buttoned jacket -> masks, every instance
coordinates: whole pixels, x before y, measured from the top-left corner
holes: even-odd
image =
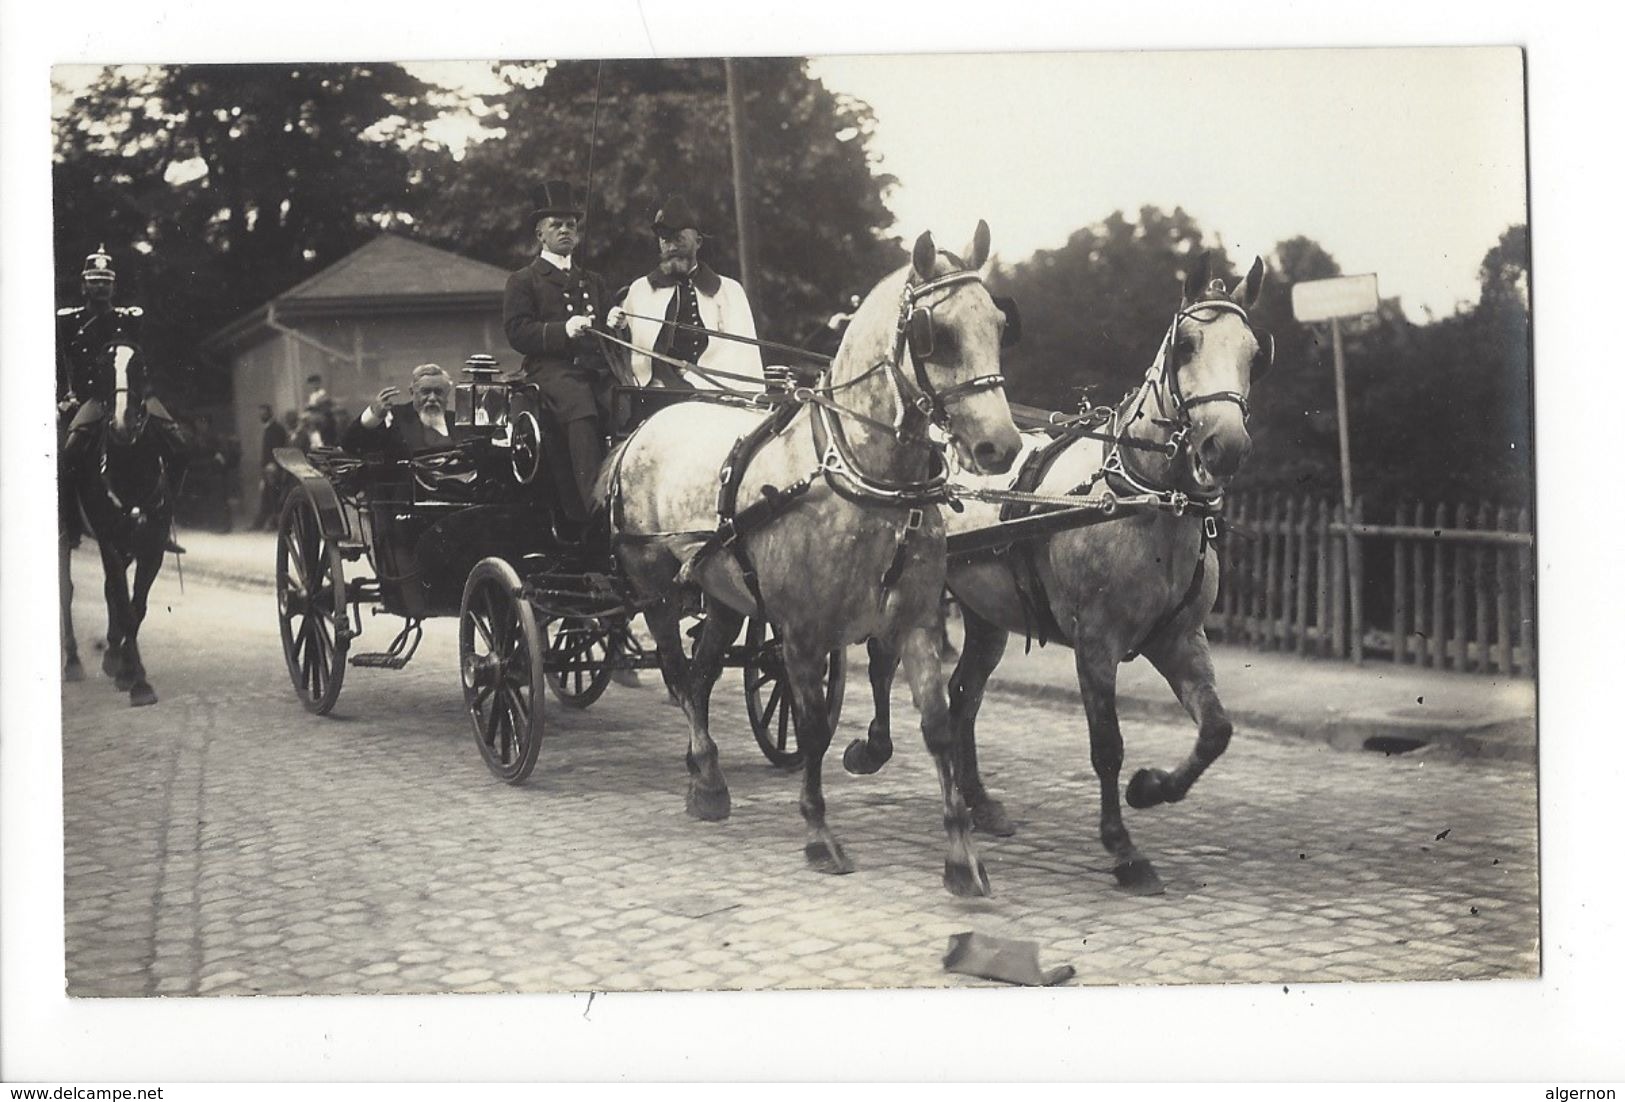
[[[702,265],[694,273],[695,298],[702,325],[707,329],[755,339],[757,335],[752,309],[741,284]],[[753,345],[711,337],[698,360],[699,366],[751,377],[760,387],[764,368],[759,349]],[[677,290],[676,280],[657,269],[633,282],[621,305],[629,313],[657,319],[666,318]],[[642,348],[664,352],[672,343],[674,328],[659,321],[629,319],[630,342]],[[724,377],[713,382],[694,372],[687,372],[682,378],[700,390],[721,387],[749,389],[752,384]],[[631,369],[639,385],[647,386],[655,374],[652,357],[635,351],[630,357]]]

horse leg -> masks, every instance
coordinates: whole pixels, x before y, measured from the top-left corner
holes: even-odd
[[[59,537],[59,589],[61,624],[61,640],[64,658],[63,679],[68,682],[82,681],[84,674],[77,648],[76,635],[73,624],[72,609],[74,591],[71,574],[71,549],[66,537]]]
[[[1191,633],[1164,645],[1146,649],[1146,655],[1164,677],[1198,726],[1198,741],[1189,756],[1172,772],[1159,769],[1139,769],[1127,785],[1126,798],[1131,807],[1140,809],[1181,800],[1204,771],[1225,752],[1232,735],[1232,723],[1216,692],[1214,671],[1205,631],[1199,627]]]
[[[1137,894],[1160,894],[1164,886],[1151,863],[1139,854],[1122,819],[1118,784],[1123,758],[1123,743],[1115,703],[1115,685],[1118,663],[1116,655],[1089,645],[1080,637],[1075,648],[1075,663],[1089,730],[1092,765],[1099,779],[1101,792],[1100,833],[1102,844],[1114,860],[1113,872],[1121,886]]]
[[[876,637],[870,639],[867,648],[869,659],[869,678],[874,699],[875,714],[869,726],[866,739],[853,739],[843,754],[843,767],[853,775],[875,774],[892,757],[893,747],[890,731],[890,693],[899,659],[898,652]]]
[[[798,727],[798,742],[804,754],[800,808],[806,832],[804,855],[809,865],[818,872],[839,875],[850,873],[855,867],[827,823],[822,783],[822,763],[832,737],[824,686],[828,654],[816,648],[797,645],[792,638],[786,638],[784,647],[785,676],[791,688],[791,702]]]
[[[682,687],[687,679],[688,662],[680,633],[680,604],[675,600],[663,602],[645,610],[645,620],[654,639],[662,678],[672,702],[681,704]]]
[[[955,726],[959,757],[959,778],[962,795],[970,808],[975,829],[997,836],[1011,836],[1017,831],[1001,802],[989,795],[980,777],[975,740],[975,724],[988,679],[1001,660],[1010,634],[965,606],[963,610],[964,645],[948,687],[950,718]]]
[[[689,662],[682,703],[690,725],[690,742],[687,760],[690,781],[686,804],[688,814],[704,821],[726,820],[731,813],[731,799],[727,783],[721,769],[718,750],[708,731],[708,708],[710,695],[721,670],[722,657],[737,635],[745,617],[719,602],[711,602],[693,658]]]
[[[103,672],[114,680],[116,688],[126,692],[132,684],[128,676],[124,647],[131,616],[127,574],[127,565],[107,543],[99,541],[104,573],[104,595],[108,611],[107,648],[103,656]]]
[[[146,678],[146,672],[140,656],[138,638],[147,610],[148,595],[162,564],[164,549],[160,542],[143,548],[137,560],[132,599],[130,605],[131,617],[125,645],[127,670],[131,678],[130,699],[131,706],[146,706],[157,703],[157,695]]]
[[[901,641],[902,663],[916,709],[920,712],[924,740],[936,764],[944,805],[944,826],[949,840],[942,881],[950,893],[960,896],[986,896],[992,893],[987,873],[976,855],[970,839],[971,817],[963,796],[958,773],[960,758],[954,724],[949,713],[948,694],[940,659],[940,644],[936,623],[907,629]]]

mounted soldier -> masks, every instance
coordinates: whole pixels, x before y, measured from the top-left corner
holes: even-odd
[[[61,449],[61,525],[69,546],[76,546],[83,532],[78,507],[70,495],[76,473],[115,396],[115,350],[127,349],[132,357],[140,357],[141,307],[115,307],[116,273],[104,246],[87,256],[82,273],[83,305],[60,309],[57,314],[58,373],[57,392],[59,416],[71,419]],[[184,433],[157,397],[149,393],[139,396],[173,486],[179,486],[187,469],[187,443]],[[184,550],[168,539],[167,550],[179,553]]]

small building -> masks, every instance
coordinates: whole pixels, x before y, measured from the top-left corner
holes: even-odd
[[[385,234],[208,337],[204,351],[231,368],[232,422],[243,448],[241,502],[250,513],[257,503],[262,429],[257,416],[260,404],[269,404],[277,417],[306,407],[308,376],[319,374],[341,418],[357,416],[385,384],[406,385],[414,365],[437,362],[455,377],[468,354],[491,353],[506,367],[517,367],[518,356],[509,348],[502,331],[501,306],[507,271],[432,246]]]

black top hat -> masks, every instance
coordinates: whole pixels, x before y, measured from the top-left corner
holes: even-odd
[[[573,216],[579,219],[585,216],[585,198],[569,182],[561,180],[548,180],[532,191],[532,221],[547,216]]]
[[[655,231],[667,230],[675,232],[684,228],[692,228],[703,235],[705,231],[698,217],[686,198],[680,195],[673,195],[667,199],[653,215],[652,226]]]

